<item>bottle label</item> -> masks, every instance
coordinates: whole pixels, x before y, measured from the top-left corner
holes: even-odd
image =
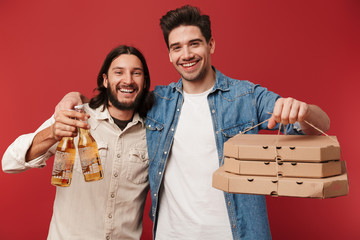
[[[96,173],[100,171],[99,166],[100,165],[98,151],[92,147],[84,147],[78,149],[83,173],[85,174]]]
[[[73,167],[73,161],[74,157],[72,152],[66,152],[56,151],[55,156],[53,169],[52,176],[55,176],[59,178],[67,179],[71,178],[71,175]]]

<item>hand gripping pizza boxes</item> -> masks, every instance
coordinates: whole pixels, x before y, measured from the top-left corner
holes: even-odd
[[[224,145],[224,165],[213,174],[213,187],[229,192],[236,193],[287,196],[300,197],[323,198],[336,197],[348,194],[348,183],[345,162],[340,161],[340,147],[336,137],[322,136],[269,135],[258,135],[240,134],[227,141]]]

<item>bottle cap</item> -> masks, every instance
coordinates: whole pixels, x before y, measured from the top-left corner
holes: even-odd
[[[73,108],[76,110],[83,110],[84,109],[84,105],[77,105]]]

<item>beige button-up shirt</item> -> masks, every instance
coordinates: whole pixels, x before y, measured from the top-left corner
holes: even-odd
[[[122,132],[113,121],[107,109],[101,111],[102,107],[94,110],[85,105],[85,110],[90,116],[88,121],[91,127],[91,133],[97,142],[104,174],[104,179],[94,182],[85,182],[82,172],[78,154],[76,156],[72,181],[70,187],[57,187],[53,210],[53,214],[47,239],[55,240],[112,239],[140,239],[142,231],[142,218],[146,198],[149,187],[148,176],[148,160],[145,129],[143,121],[138,114],[134,115],[133,119]],[[5,152],[2,160],[3,170],[10,173],[18,173],[33,168],[41,168],[46,166],[46,162],[55,152],[57,144],[52,147],[43,155],[29,162],[25,163],[25,156],[37,132],[38,132],[54,123],[54,118],[50,118],[34,133],[23,135],[16,139]]]

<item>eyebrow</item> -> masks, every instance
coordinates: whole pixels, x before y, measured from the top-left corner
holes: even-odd
[[[196,38],[191,40],[190,39],[189,43],[198,42],[202,42],[204,41],[200,38]],[[171,48],[175,46],[180,45],[180,42],[176,42],[174,43],[170,45],[169,44],[169,48]]]
[[[122,70],[126,68],[122,67],[116,67],[118,66],[114,67],[113,66],[112,70]],[[143,68],[139,67],[134,67],[136,68],[132,68],[132,70],[139,70],[143,71]]]

